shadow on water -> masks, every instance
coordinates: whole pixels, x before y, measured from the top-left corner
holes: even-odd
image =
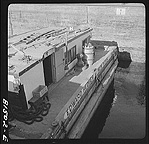
[[[119,91],[121,95],[125,94],[130,95],[134,95],[137,100],[138,104],[144,106],[145,106],[146,100],[146,85],[145,80],[146,80],[145,76],[145,72],[144,63],[127,62],[123,62],[121,61],[118,65],[117,71],[115,79],[116,79],[117,83],[122,83],[121,88],[122,90],[122,88],[126,89],[121,92],[119,87],[120,86],[116,84],[117,86],[116,91]]]
[[[83,134],[81,138],[82,139],[98,139],[99,132],[100,134],[106,122],[107,117],[109,116],[110,110],[112,106],[113,101],[115,94],[114,84],[114,80],[113,80],[108,89],[105,95],[97,109],[94,114],[86,129]],[[97,123],[98,121],[98,125],[97,127]]]

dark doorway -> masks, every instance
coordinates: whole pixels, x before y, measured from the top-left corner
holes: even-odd
[[[47,57],[43,60],[44,73],[45,81],[45,85],[48,86],[53,82],[52,75],[52,60],[51,59],[52,55],[51,55]]]
[[[82,41],[82,46],[85,46],[85,43],[87,43],[87,37],[86,39]]]

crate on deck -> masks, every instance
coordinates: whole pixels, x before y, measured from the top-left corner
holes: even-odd
[[[33,96],[28,102],[31,106],[31,108],[36,109],[38,109],[38,106],[39,108],[44,100],[45,102],[46,98],[48,102],[49,101],[48,94],[48,90],[47,86],[40,85],[35,89],[34,89],[32,93],[33,95]]]
[[[32,91],[33,97],[42,97],[46,92],[47,94],[48,90],[47,86],[41,85],[40,84],[37,88]]]

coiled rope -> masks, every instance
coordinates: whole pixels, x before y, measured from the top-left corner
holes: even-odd
[[[8,121],[11,121],[15,119],[19,121],[23,122],[29,125],[36,121],[36,122],[40,122],[44,119],[43,118],[42,116],[46,116],[48,113],[51,106],[51,104],[49,103],[42,102],[42,103],[38,108],[33,111],[34,110],[29,110],[25,111],[20,108],[15,106],[11,106],[9,109],[9,117]]]

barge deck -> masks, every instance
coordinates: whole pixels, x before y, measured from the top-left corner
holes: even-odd
[[[49,131],[51,130],[52,132],[52,123],[55,119],[55,118],[60,116],[58,115],[60,112],[61,111],[70,105],[70,103],[67,103],[71,98],[75,92],[80,86],[80,85],[87,77],[90,70],[92,70],[92,66],[88,68],[86,72],[84,70],[84,76],[79,76],[81,72],[82,71],[78,71],[70,72],[63,77],[59,82],[49,85],[48,89],[48,93],[49,101],[51,105],[49,112],[47,116],[43,117],[43,121],[39,122],[34,122],[33,124],[29,125],[26,124],[18,121],[16,120],[12,120],[14,121],[10,122],[17,126],[9,131],[9,136],[12,139],[24,138],[25,139],[39,139],[45,136],[42,135],[48,130]],[[101,48],[102,49],[95,49],[95,54],[94,63],[106,55],[108,52]],[[73,78],[77,78],[77,82],[73,82]]]

